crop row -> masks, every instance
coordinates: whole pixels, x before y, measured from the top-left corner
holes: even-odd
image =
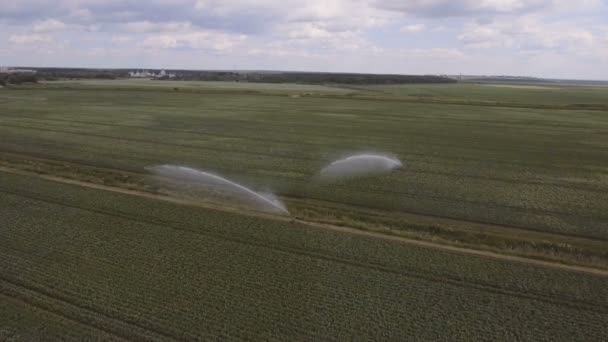
[[[60,185],[52,182],[25,177],[6,175],[7,184],[1,184],[4,191],[9,190],[13,193],[20,194],[33,198],[64,206],[68,205],[104,215],[112,215],[148,224],[155,224],[160,226],[175,227],[189,231],[240,241],[256,241],[267,242],[277,246],[299,246],[299,233],[281,228],[284,223],[267,220],[236,216],[214,211],[188,207],[125,195],[110,193],[103,193],[104,195],[74,186]],[[376,249],[363,248],[365,242],[353,250],[361,249],[365,251],[364,255],[354,251],[345,255],[345,259],[366,260],[375,260],[381,264],[399,267],[412,267],[428,258],[435,258],[433,253],[424,253],[424,257],[412,259],[412,255],[401,255],[402,251],[391,243],[376,241],[373,245]],[[487,269],[455,271],[454,266],[443,254],[439,254],[439,259],[432,263],[445,266],[445,273],[465,277],[469,275],[491,279],[498,276],[503,272],[508,272],[507,276],[500,277],[507,284],[516,284],[527,277],[520,273],[512,273],[510,264],[504,264],[504,268],[497,272],[490,271],[498,265],[492,261]],[[329,231],[322,235],[313,234],[307,238],[307,247],[326,253],[332,250],[334,244],[344,243],[340,234],[333,235]],[[568,286],[562,281],[559,286],[544,284],[550,288],[539,287],[541,292],[554,292],[549,288],[560,289],[563,286],[570,289],[579,289],[582,296],[587,292],[595,292],[594,296],[599,294],[596,289],[581,287],[581,278],[574,276],[569,279],[572,286]],[[537,278],[539,271],[535,270],[528,277]],[[532,282],[523,288],[535,287]],[[339,250],[343,253],[351,250],[347,248]],[[58,191],[56,187],[65,188],[65,191]],[[475,264],[477,268],[484,263]]]
[[[446,302],[433,293],[446,292],[446,286],[439,284],[432,286],[407,282],[399,284],[374,272],[366,272],[365,276],[356,278],[356,290],[346,286],[354,280],[351,275],[342,280],[340,269],[335,266],[325,272],[317,262],[311,271],[292,264],[283,257],[282,262],[295,271],[306,281],[311,282],[312,289],[303,285],[299,278],[276,279],[281,270],[273,269],[271,274],[262,272],[264,265],[240,264],[234,272],[227,272],[228,278],[209,269],[198,270],[208,275],[202,288],[189,288],[183,283],[193,281],[193,274],[187,273],[168,282],[163,290],[174,289],[159,294],[144,283],[129,283],[114,275],[114,285],[129,292],[137,288],[137,292],[144,293],[145,297],[128,300],[121,296],[129,294],[101,288],[99,294],[94,283],[84,282],[80,279],[70,279],[68,284],[61,279],[71,273],[72,268],[65,264],[67,274],[53,272],[54,279],[49,276],[35,277],[29,280],[36,284],[43,284],[48,281],[63,284],[62,294],[64,298],[71,295],[65,288],[72,288],[71,299],[78,301],[86,301],[90,307],[100,307],[102,311],[133,321],[135,314],[137,323],[149,328],[164,329],[170,325],[170,331],[187,331],[201,322],[207,324],[196,333],[202,333],[216,325],[229,324],[232,332],[238,332],[240,326],[244,326],[241,337],[251,332],[251,328],[246,326],[246,317],[261,317],[255,324],[265,323],[265,319],[277,319],[267,324],[280,325],[276,329],[281,330],[281,323],[295,320],[304,331],[319,331],[323,334],[348,331],[353,327],[343,327],[339,325],[361,317],[368,306],[361,304],[361,298],[382,317],[389,321],[375,321],[373,316],[364,315],[368,320],[366,325],[397,333],[395,322],[410,322],[404,326],[419,328],[422,323],[411,316],[419,317],[422,305],[435,305],[440,301],[447,316],[449,310],[461,309],[470,312],[476,305],[475,295],[467,291],[461,295],[471,307],[453,308],[458,302]],[[272,286],[273,281],[296,283],[296,287],[282,290]],[[602,321],[601,316],[595,317],[582,313],[580,319],[589,323]],[[188,270],[182,265],[192,266],[192,260],[183,260],[183,265],[172,263],[168,266],[181,268],[184,273]],[[546,309],[545,315],[553,318],[561,310],[552,306]],[[407,313],[392,307],[386,299],[392,300],[391,304],[412,308]],[[226,316],[227,309],[235,310],[232,314],[239,317],[232,321]],[[197,295],[196,290],[212,295],[211,299]],[[251,287],[240,288],[239,282],[252,282]],[[468,332],[484,337],[482,329]],[[571,323],[581,324],[581,322],[572,322],[567,313],[562,319]],[[157,295],[164,296],[165,301],[153,302]],[[490,300],[500,306],[501,300],[490,296]],[[150,268],[136,262],[143,272]],[[31,278],[34,271],[28,268],[25,273]],[[322,315],[329,310],[328,316],[320,319],[314,315]],[[303,325],[299,320],[311,320],[310,325]],[[218,282],[218,278],[225,280],[214,286],[208,283]],[[388,288],[381,284],[395,284],[392,289]],[[326,279],[332,280],[330,284],[322,286]],[[446,319],[441,317],[441,312],[437,312],[436,319]],[[147,322],[143,317],[153,317],[151,322]],[[224,271],[226,264],[216,265]],[[155,273],[162,273],[164,269],[154,269]],[[599,331],[597,327],[589,327],[590,331]],[[529,304],[539,309],[540,303]],[[137,277],[138,273],[130,272],[131,277]],[[412,297],[424,302],[412,302]],[[542,331],[536,331],[536,337],[541,336]],[[199,308],[187,307],[195,303]],[[289,334],[297,333],[290,327]],[[214,304],[217,298],[225,300]],[[194,280],[195,287],[202,284]],[[507,303],[513,302],[513,298],[508,298]],[[370,291],[377,295],[369,297]],[[185,312],[180,309],[185,307],[189,309]],[[114,273],[120,269],[109,269]],[[367,333],[373,333],[375,329],[370,329]],[[272,302],[279,295],[278,302]],[[172,273],[163,273],[169,277]],[[401,291],[408,291],[404,296]],[[88,290],[82,294],[83,288]],[[334,291],[340,289],[346,292]]]
[[[273,171],[265,175],[267,166],[257,164],[247,168],[249,177],[240,177],[248,184],[267,184],[283,195],[314,198],[336,201],[349,204],[441,216],[547,230],[577,235],[601,237],[605,232],[601,227],[605,221],[603,203],[604,194],[600,192],[594,193],[556,187],[552,185],[516,185],[481,179],[457,180],[451,176],[407,174],[401,173],[373,181],[368,180],[328,186],[316,186],[310,184],[300,176],[294,177],[288,174],[296,171]],[[121,155],[110,151],[104,160],[113,166],[131,168],[136,160],[132,157],[123,161]],[[219,157],[213,157],[209,163],[212,170],[230,174],[238,172]],[[100,156],[105,156],[101,151],[91,155],[86,151],[69,153],[74,158],[99,163]],[[142,165],[155,164],[154,157],[149,157]],[[46,154],[53,156],[53,148],[47,146]],[[20,149],[24,149],[27,144],[20,144]],[[66,151],[57,151],[58,156]],[[573,205],[563,206],[565,202]]]
[[[4,247],[20,248],[31,260],[26,263],[16,263],[12,257],[4,256],[3,276],[16,278],[53,296],[71,301],[125,321],[140,324],[145,328],[165,331],[180,337],[218,335],[223,327],[231,331],[233,338],[272,337],[292,335],[312,338],[322,336],[350,337],[355,333],[370,337],[386,333],[399,338],[413,333],[431,337],[435,330],[463,339],[473,336],[500,336],[499,321],[489,321],[485,326],[475,323],[482,317],[497,315],[504,334],[517,332],[532,338],[543,339],[542,329],[519,330],[535,319],[534,310],[544,310],[544,320],[563,328],[558,332],[567,337],[575,325],[586,325],[590,332],[602,330],[589,324],[601,324],[607,314],[568,307],[531,298],[527,299],[434,281],[322,259],[314,256],[323,241],[335,244],[340,240],[320,232],[303,232],[297,228],[268,227],[249,222],[244,218],[214,213],[204,221],[189,224],[193,232],[168,230],[166,226],[108,217],[97,219],[86,211],[26,200],[8,206],[18,199],[4,194],[5,207],[16,207],[2,224],[11,228],[2,239]],[[386,247],[400,252],[399,259],[413,253],[406,248],[357,238],[332,247],[340,260],[349,255],[382,251]],[[205,229],[229,230],[224,232],[230,237],[240,229],[244,234],[277,232],[278,240],[269,242],[269,247],[234,242],[204,234]],[[292,244],[295,239],[313,255],[287,253],[279,251]],[[456,316],[459,326],[447,326],[451,312],[467,312]],[[507,307],[524,316],[516,318],[504,317]],[[436,272],[435,263],[429,261],[424,266],[430,274]],[[126,206],[128,202],[113,198],[107,202]],[[90,195],[103,202],[107,194],[95,193]],[[133,211],[137,217],[140,208],[126,208],[122,210]],[[590,334],[590,340],[602,338]]]

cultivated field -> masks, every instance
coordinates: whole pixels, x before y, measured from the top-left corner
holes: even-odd
[[[606,277],[543,268],[404,245],[396,242],[345,234],[317,228],[176,205],[170,203],[2,173],[0,230],[2,324],[5,334],[18,336],[32,325],[41,336],[64,335],[66,327],[74,340],[89,336],[138,339],[280,339],[314,340],[325,339],[458,340],[574,340],[605,341],[608,321],[608,289]]]
[[[31,156],[142,174],[147,165],[177,163],[216,172],[257,188],[275,191],[288,200],[301,200],[290,207],[295,214],[329,218],[323,211],[327,206],[348,205],[344,210],[359,214],[362,208],[386,210],[544,231],[572,236],[607,239],[608,167],[607,139],[608,123],[605,110],[528,109],[552,101],[568,107],[568,88],[541,92],[536,103],[530,96],[539,91],[471,85],[422,85],[365,87],[375,91],[316,86],[282,85],[251,85],[244,91],[243,85],[188,83],[175,92],[175,83],[154,82],[142,88],[139,82],[127,81],[116,90],[119,81],[88,81],[81,84],[61,82],[0,92],[3,110],[0,120],[0,151],[26,157]],[[358,151],[392,152],[406,163],[406,169],[388,176],[322,187],[311,181],[321,167],[336,158]],[[608,87],[575,88],[571,90],[573,104],[586,100],[582,105],[608,105]],[[455,105],[450,103],[458,96],[480,102],[485,105]],[[436,103],[418,102],[411,94],[431,93]],[[505,102],[504,106],[487,104],[492,101]]]
[[[7,309],[0,314],[0,336],[64,336],[67,328],[75,338],[198,339],[327,339],[458,340],[607,340],[608,316],[608,240],[608,87],[543,86],[539,88],[500,87],[474,84],[374,86],[259,85],[215,82],[109,81],[66,81],[0,89],[0,227],[0,303]],[[149,176],[144,167],[160,164],[184,165],[220,174],[261,191],[272,191],[284,201],[292,215],[290,219],[233,213],[246,208],[201,198],[198,206],[173,203],[145,196],[165,193]],[[326,184],[317,181],[318,170],[334,159],[359,151],[390,152],[404,161],[405,168],[381,177]],[[587,273],[444,251],[401,242],[319,228],[321,223],[391,235],[590,268]],[[131,191],[130,195],[90,188],[99,185]],[[64,184],[69,179],[80,185]]]

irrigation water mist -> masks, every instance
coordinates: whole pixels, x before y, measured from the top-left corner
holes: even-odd
[[[403,166],[402,162],[395,158],[379,154],[364,153],[351,156],[333,162],[321,170],[320,174],[321,180],[328,181],[333,181],[345,178],[350,178],[373,175],[382,174]]]
[[[259,193],[238,183],[231,181],[221,176],[191,168],[182,166],[170,165],[160,165],[158,166],[146,167],[147,170],[162,178],[166,181],[175,181],[187,187],[195,187],[217,185],[226,186],[229,190],[244,196],[253,202],[252,203],[257,204],[265,211],[289,215],[289,213],[284,204],[280,201],[271,193]]]

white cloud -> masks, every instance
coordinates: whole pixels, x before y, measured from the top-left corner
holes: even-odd
[[[407,50],[403,53],[408,55],[411,54],[417,57],[425,58],[433,60],[442,59],[453,60],[457,60],[466,58],[466,54],[458,49],[452,48],[429,48],[425,49],[419,49]]]
[[[513,49],[520,51],[553,50],[567,50],[574,51],[584,48],[591,48],[595,43],[595,37],[591,31],[567,24],[548,24],[543,22],[537,17],[524,17],[519,19],[497,20],[487,25],[476,23],[467,26],[461,35],[457,38],[466,45],[477,48],[494,48],[499,47]]]
[[[427,27],[423,24],[409,24],[411,25],[406,25],[401,27],[400,30],[400,32],[407,33],[418,33],[424,31],[426,28]]]
[[[259,57],[281,57],[279,58],[293,57],[309,59],[313,58],[317,59],[319,58],[323,58],[323,55],[319,54],[312,53],[307,49],[288,47],[282,46],[272,45],[267,47],[261,48],[252,48],[246,51],[246,55]]]
[[[244,35],[233,35],[219,32],[207,31],[194,32],[185,32],[172,34],[168,33],[148,36],[141,44],[141,47],[155,49],[197,49],[210,50],[216,52],[223,52],[231,50],[248,38]]]
[[[35,32],[39,32],[44,33],[49,32],[60,31],[64,30],[68,28],[68,25],[67,25],[61,21],[54,19],[45,19],[47,20],[38,21],[33,24],[32,31]]]
[[[188,30],[192,30],[192,24],[186,21],[182,22],[170,22],[156,23],[149,21],[138,21],[136,22],[129,22],[125,24],[122,24],[120,28],[128,32],[137,33],[165,32],[171,32]]]
[[[16,34],[9,37],[9,42],[20,45],[25,45],[44,44],[51,43],[53,40],[51,36],[44,34]]]
[[[370,48],[371,43],[366,40],[362,35],[362,31],[356,30],[339,30],[329,28],[322,23],[314,22],[295,22],[282,25],[277,28],[278,33],[274,38],[275,43],[280,44],[284,47],[316,49],[315,50],[321,49],[329,53],[330,51],[361,50]]]
[[[393,11],[398,11],[410,15],[429,17],[451,17],[485,15],[518,15],[557,10],[587,9],[597,7],[601,5],[601,0],[582,0],[575,3],[569,0],[409,0],[405,1],[401,0],[378,0],[374,3],[380,8]]]
[[[144,3],[139,0],[5,0],[0,7],[0,41],[4,41],[3,63],[21,64],[23,58],[32,64],[59,61],[63,66],[112,63],[136,67],[140,64],[155,64],[160,57],[175,67],[205,67],[214,65],[235,67],[289,69],[311,69],[366,72],[456,72],[477,71],[502,73],[541,70],[558,74],[578,70],[591,76],[608,78],[608,69],[605,63],[608,56],[608,9],[605,0],[297,0],[151,0]],[[48,51],[44,58],[31,51]]]
[[[322,25],[315,23],[307,22],[302,23],[289,24],[281,27],[281,35],[283,35],[290,39],[327,39],[333,37],[333,33]]]
[[[121,44],[128,43],[133,41],[133,38],[129,36],[114,36],[111,38],[111,42],[115,44]]]

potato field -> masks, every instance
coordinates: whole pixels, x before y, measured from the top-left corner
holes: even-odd
[[[469,84],[355,86],[116,80],[112,81],[62,81],[0,88],[0,340],[262,340],[525,341],[607,341],[608,331],[608,87],[545,85],[523,87]],[[153,180],[147,167],[166,164],[186,166],[224,176],[261,193],[272,192],[289,209],[290,217],[259,214],[240,203],[219,202],[202,198],[198,204],[170,200],[177,195]],[[403,162],[403,167],[383,175],[325,183],[319,180],[319,171],[334,160],[359,152],[389,153]],[[503,255],[480,255],[408,243],[406,239]],[[339,228],[354,229],[387,237],[345,232]],[[508,256],[537,261],[510,260]]]

